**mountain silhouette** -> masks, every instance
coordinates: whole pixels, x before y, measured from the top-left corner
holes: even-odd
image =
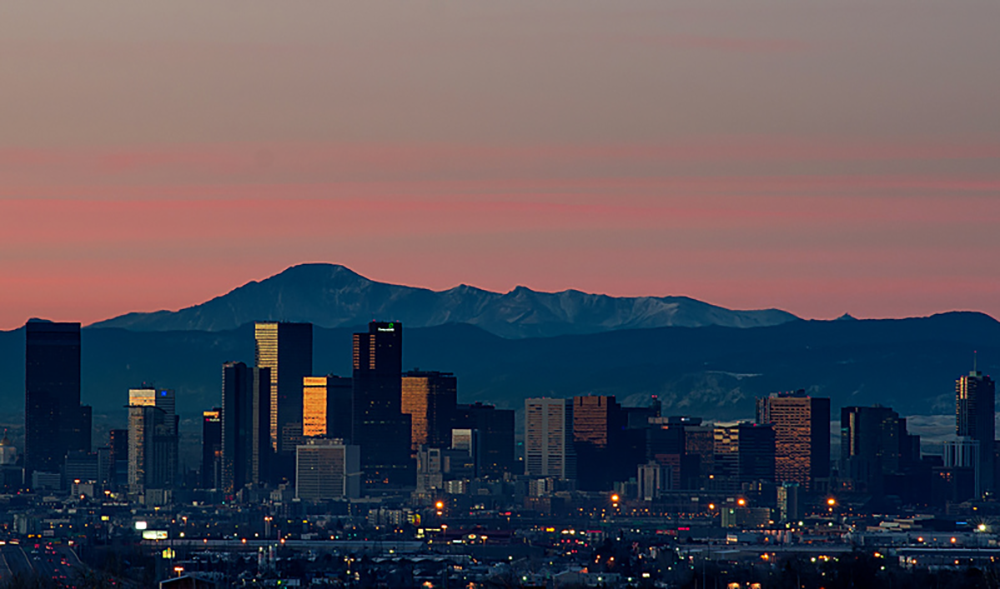
[[[441,291],[371,281],[340,264],[299,264],[260,282],[253,281],[206,302],[174,312],[131,313],[96,323],[94,327],[127,329],[135,331],[220,331],[234,329],[252,321],[267,320],[310,322],[319,327],[332,328],[365,324],[373,318],[399,320],[408,328],[428,327],[453,323],[468,323],[505,338],[541,337],[605,332],[613,330],[675,326],[696,327],[712,325],[743,328],[775,325],[796,320],[795,315],[779,310],[734,311],[685,297],[615,297],[570,290],[555,293],[539,292],[520,286],[507,293],[498,293],[463,285]]]

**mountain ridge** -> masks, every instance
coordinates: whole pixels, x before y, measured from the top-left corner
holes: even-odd
[[[622,329],[678,326],[697,327],[711,325],[746,328],[773,325],[799,320],[795,315],[778,309],[731,310],[684,296],[644,297],[616,297],[571,289],[555,292],[536,291],[520,285],[504,294],[462,284],[443,291],[373,281],[342,265],[323,263],[307,263],[292,266],[277,274],[259,281],[250,281],[210,300],[175,311],[133,312],[94,323],[91,327],[115,327],[139,331],[164,331],[187,330],[221,331],[259,320],[305,321],[327,329],[362,324],[376,317],[398,320],[410,327],[427,327],[452,323],[468,323],[503,337],[516,338],[604,332]]]

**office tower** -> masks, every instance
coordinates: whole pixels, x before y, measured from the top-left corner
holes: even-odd
[[[745,483],[761,481],[766,482],[775,482],[775,434],[773,426],[743,422],[738,423],[716,424],[714,432],[714,478],[719,487],[735,490]]]
[[[173,390],[144,387],[129,390],[129,453],[128,480],[129,492],[142,495],[148,489],[172,489],[177,477],[178,467],[178,417],[175,411],[175,398]]]
[[[296,448],[296,498],[305,501],[319,501],[356,498],[360,497],[361,480],[360,463],[360,449],[354,445],[345,445],[341,440],[312,438]]]
[[[214,408],[203,412],[202,451],[201,478],[201,487],[205,489],[216,489],[221,488],[222,426],[222,408]]]
[[[982,462],[982,446],[978,440],[966,436],[956,440],[943,442],[943,469],[938,469],[938,476],[943,479],[948,490],[946,494],[947,500],[951,502],[961,502],[981,496],[983,485],[981,468]]]
[[[791,482],[783,484],[777,488],[777,506],[780,523],[799,521],[803,517],[799,496],[799,491],[800,487],[798,483]]]
[[[573,439],[573,399],[537,398],[525,399],[525,474],[531,476],[565,479],[576,479],[577,464]]]
[[[222,376],[222,434],[221,487],[226,494],[234,494],[248,485],[261,485],[269,481],[272,449],[270,434],[271,418],[270,404],[272,396],[272,379],[268,368],[248,368],[243,362],[228,362],[223,365]]]
[[[478,432],[479,454],[480,458],[479,467],[480,476],[499,478],[506,472],[514,472],[515,467],[514,444],[515,411],[499,409],[492,405],[478,403],[457,405],[454,426],[459,429],[472,429]]]
[[[685,425],[684,430],[685,436],[685,454],[692,460],[692,464],[697,461],[697,466],[692,473],[690,484],[691,488],[702,488],[708,481],[714,470],[714,452],[715,434],[713,425],[702,425],[699,419],[697,424]]]
[[[457,398],[457,379],[452,373],[411,371],[402,375],[402,391],[401,412],[411,416],[411,450],[415,451],[422,445],[428,445],[432,447],[446,447],[449,443],[456,410]]]
[[[991,378],[976,370],[974,370],[956,380],[956,434],[979,442],[980,450],[978,458],[979,462],[977,493],[981,494],[993,490],[994,469],[992,448],[995,440],[995,385]]]
[[[841,452],[840,475],[841,479],[850,481],[854,490],[881,496],[884,492],[885,477],[901,472],[908,462],[912,462],[910,437],[906,431],[906,421],[890,408],[876,405],[872,407],[842,407],[841,412]]]
[[[80,406],[80,323],[56,323],[33,320],[26,324],[25,387],[25,431],[24,464],[26,480],[30,481],[33,470],[57,474],[69,450],[90,451],[90,408]]]
[[[646,460],[657,463],[664,467],[664,476],[668,477],[665,488],[676,489],[684,489],[697,488],[699,484],[699,470],[702,458],[696,453],[689,453],[687,449],[688,429],[700,427],[701,419],[684,416],[671,416],[650,418],[646,431]],[[714,437],[711,437],[710,452],[714,451]]]
[[[352,379],[331,375],[320,377],[311,376],[303,378],[303,436],[308,437],[328,437],[349,440],[351,436],[352,402],[353,388]]]
[[[775,435],[775,471],[776,483],[797,482],[807,491],[813,488],[816,479],[830,477],[830,399],[807,396],[804,390],[785,393],[773,393],[766,397],[757,399],[757,424],[773,424]]]
[[[378,322],[372,321],[368,333],[355,333],[353,337],[353,412],[352,443],[361,447],[361,461],[367,485],[396,487],[412,484],[415,477],[410,454],[411,417],[401,412],[402,382],[402,325],[397,322]]]
[[[468,476],[463,478],[475,478],[479,476],[480,466],[482,462],[481,449],[478,430],[472,429],[453,429],[451,432],[451,439],[450,450],[465,454],[467,458],[463,459],[460,454],[451,453],[447,455],[456,457],[467,465],[466,471]]]
[[[269,369],[270,379],[270,438],[273,451],[291,458],[303,435],[303,378],[312,375],[313,337],[312,323],[256,322],[255,327],[255,367]]]
[[[126,488],[128,484],[128,472],[129,456],[128,429],[114,429],[109,432],[110,463],[111,473],[110,477],[111,486],[116,489]]]
[[[597,491],[610,490],[615,481],[628,479],[635,473],[635,465],[629,464],[624,460],[622,444],[624,430],[627,424],[627,417],[613,396],[601,396],[589,395],[573,397],[573,436],[578,465],[586,465],[586,468],[578,468],[577,477],[578,488],[585,491]]]

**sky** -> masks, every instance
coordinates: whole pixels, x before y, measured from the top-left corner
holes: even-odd
[[[183,308],[303,262],[339,262],[374,280],[443,289],[463,283],[502,292],[521,284],[537,290],[573,289],[616,295],[685,295],[736,309],[777,307],[808,318],[913,316],[966,308],[1000,317],[1000,76],[998,72],[1000,5],[996,0],[840,0],[836,2],[626,0],[340,2],[239,0],[147,2],[96,0],[84,3],[12,2],[0,4],[0,329],[15,328],[34,316],[88,323],[131,311]]]

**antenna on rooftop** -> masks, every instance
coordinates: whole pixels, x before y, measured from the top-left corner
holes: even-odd
[[[974,357],[973,368],[973,372],[976,372],[977,370],[977,350],[974,350]]]

